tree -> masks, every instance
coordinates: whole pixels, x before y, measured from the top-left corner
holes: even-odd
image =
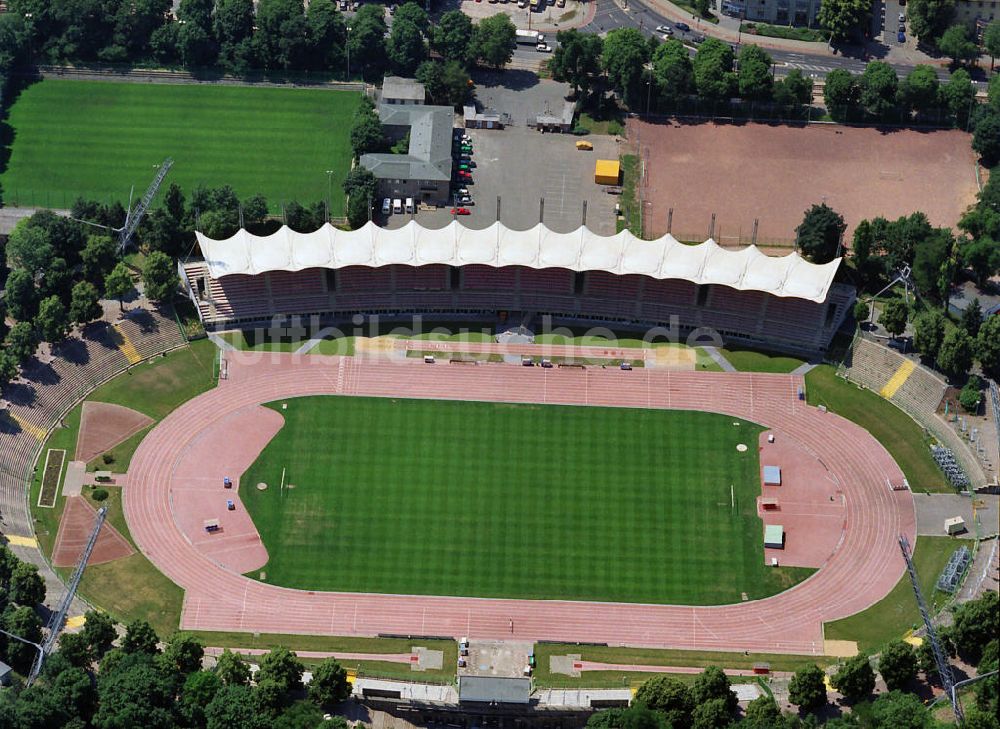
[[[353,125],[350,132],[351,144],[355,157],[359,158],[364,154],[381,150],[385,147],[385,138],[382,125],[372,103],[366,99],[359,107],[355,113]]]
[[[1000,21],[994,20],[988,24],[983,34],[982,40],[984,49],[991,57],[991,72],[995,64],[995,59],[1000,56]]]
[[[13,569],[10,579],[9,592],[11,600],[20,605],[34,607],[44,602],[46,593],[45,584],[38,572],[37,566],[26,562],[19,562]]]
[[[733,714],[727,706],[727,702],[719,697],[698,704],[692,713],[692,729],[720,729],[732,725]]]
[[[925,729],[936,724],[919,697],[911,693],[905,693],[898,690],[891,690],[887,693],[880,695],[873,704],[871,711],[872,726],[876,729]]]
[[[644,37],[637,28],[618,28],[609,32],[603,43],[602,56],[602,64],[606,72],[609,86],[620,93],[628,106],[635,106],[638,102],[644,66],[649,60],[649,49]]]
[[[978,297],[972,300],[963,311],[961,319],[961,326],[973,339],[977,336],[983,321],[982,309]]]
[[[450,10],[442,15],[437,24],[433,27],[431,37],[431,47],[445,59],[465,64],[473,60],[470,56],[470,47],[472,42],[474,29],[471,18],[459,10]]]
[[[575,96],[588,95],[596,77],[600,74],[603,42],[599,35],[570,30],[557,32],[557,45],[549,64],[549,68],[555,80],[569,83]]]
[[[82,325],[100,317],[102,313],[97,290],[90,281],[79,281],[74,286],[72,290],[70,307],[68,312],[70,321],[76,324]]]
[[[106,275],[115,267],[117,246],[112,238],[108,236],[93,235],[88,238],[85,246],[81,252],[81,260],[83,261],[85,277],[96,285],[101,285]]]
[[[802,223],[796,228],[796,236],[797,246],[804,256],[815,263],[822,264],[833,260],[837,255],[846,226],[842,216],[824,203],[819,205],[814,205],[805,213]]]
[[[423,7],[413,0],[410,0],[398,6],[394,15],[393,24],[403,21],[409,22],[416,26],[422,34],[426,34],[429,30],[430,25],[428,16]]]
[[[268,69],[301,69],[308,66],[309,45],[308,26],[305,19],[302,0],[259,0],[255,17],[257,29],[252,38],[253,48],[262,66]]]
[[[890,691],[895,690],[903,690],[909,684],[915,680],[917,675],[917,661],[913,646],[901,640],[894,640],[887,644],[882,650],[878,660],[878,670]]]
[[[8,239],[6,248],[8,265],[13,269],[22,268],[33,274],[40,273],[49,263],[54,255],[54,251],[49,241],[49,237],[44,229],[29,225],[29,219],[22,219],[11,232]]]
[[[93,661],[93,654],[85,636],[81,633],[63,633],[58,639],[59,653],[63,655],[72,665],[83,668],[89,668]]]
[[[937,357],[937,364],[941,371],[953,378],[959,378],[965,375],[972,365],[975,346],[974,340],[963,330],[955,327],[944,336]]]
[[[39,291],[41,299],[53,295],[64,301],[68,301],[70,296],[73,276],[65,259],[58,257],[51,260],[41,279]]]
[[[92,610],[85,613],[85,620],[82,633],[86,638],[97,659],[101,659],[111,648],[113,643],[117,636],[115,628],[115,622],[105,613]]]
[[[899,336],[905,330],[908,313],[906,303],[899,299],[892,299],[884,304],[880,315],[878,321],[886,330],[891,336]]]
[[[756,100],[768,100],[771,96],[773,84],[772,69],[772,59],[764,50],[753,44],[743,46],[739,54],[738,73],[738,86],[740,96],[747,99]]]
[[[972,143],[972,148],[980,155],[982,163],[988,167],[993,167],[1000,159],[1000,112],[990,109],[981,115],[975,125]]]
[[[923,113],[938,106],[940,91],[936,70],[932,67],[927,65],[918,65],[907,75],[902,84],[901,93],[907,104],[919,113]]]
[[[927,359],[932,361],[936,358],[945,335],[946,325],[946,319],[939,310],[935,309],[920,314],[913,319],[913,340],[914,348],[923,354]]]
[[[352,229],[356,229],[361,227],[371,219],[372,206],[367,198],[356,195],[349,198],[347,206],[347,219]]]
[[[661,714],[671,726],[678,727],[690,726],[691,714],[694,709],[694,702],[689,687],[677,678],[667,675],[660,675],[647,680],[636,690],[635,701]]]
[[[179,282],[173,262],[168,256],[161,252],[155,251],[148,255],[143,264],[142,275],[145,293],[148,298],[155,301],[161,301],[170,297],[178,288]]]
[[[738,86],[736,74],[732,71],[734,59],[734,53],[730,45],[714,38],[709,38],[698,47],[693,63],[693,69],[695,85],[699,95],[707,99],[717,101],[727,100],[733,96]]]
[[[446,61],[443,66],[441,80],[447,104],[455,108],[460,107],[468,97],[471,81],[465,67],[457,61]]]
[[[417,26],[408,20],[396,18],[393,23],[387,47],[388,57],[394,71],[400,75],[412,77],[417,68],[426,56],[426,50],[422,33]]]
[[[258,703],[253,692],[247,685],[223,685],[205,708],[206,729],[231,729],[235,727],[242,729],[268,729],[271,725],[271,719],[259,710]]]
[[[348,57],[355,68],[361,67],[365,75],[373,76],[381,73],[386,61],[386,48],[385,39],[386,29],[383,6],[372,4],[364,4],[355,15],[352,24],[352,29],[347,39]]]
[[[982,395],[981,391],[982,383],[979,377],[972,375],[968,380],[959,393],[959,401],[964,410],[971,413],[977,413],[982,399]]]
[[[308,54],[310,67],[316,70],[326,70],[344,68],[347,37],[347,28],[342,15],[336,10],[333,0],[312,0],[308,5],[306,16],[307,33],[310,49]]]
[[[848,701],[856,702],[869,698],[875,686],[875,674],[871,667],[868,656],[864,654],[858,654],[842,663],[837,671],[831,678],[831,683]]]
[[[817,665],[810,665],[796,671],[789,685],[789,702],[797,706],[804,712],[813,712],[825,704],[827,700],[824,673]]]
[[[199,68],[209,66],[213,63],[217,55],[216,47],[210,33],[201,26],[184,20],[179,25],[177,32],[177,53],[183,65],[188,68]]]
[[[14,609],[8,608],[2,615],[2,627],[7,631],[35,643],[42,643],[42,623],[32,606],[23,605]],[[22,673],[27,673],[36,656],[36,650],[34,646],[15,640],[8,640],[5,659],[12,667]]]
[[[43,339],[51,343],[55,343],[62,340],[68,332],[70,324],[66,309],[59,297],[52,295],[41,301],[38,314],[35,319],[35,324]]]
[[[215,36],[219,45],[219,60],[226,69],[233,73],[242,74],[249,70],[246,61],[250,46],[250,40],[253,33],[254,17],[253,0],[217,0],[212,22]]]
[[[9,331],[7,337],[7,349],[19,362],[23,362],[34,354],[38,341],[36,333],[31,323],[26,321],[19,321]]]
[[[121,642],[121,648],[126,654],[133,653],[141,653],[155,656],[159,651],[158,645],[159,639],[151,625],[144,620],[139,619],[131,622],[126,626],[126,632]]]
[[[865,70],[861,76],[860,104],[870,116],[880,119],[885,118],[896,109],[896,102],[898,90],[898,79],[895,69],[887,63],[880,61],[873,61],[868,63]]]
[[[347,699],[351,693],[351,685],[348,681],[346,671],[334,658],[327,658],[313,672],[313,676],[308,688],[309,698],[319,706],[331,706]]]
[[[93,721],[96,729],[117,729],[121,727],[142,727],[146,729],[172,729],[175,725],[172,713],[175,701],[175,681],[157,669],[152,656],[146,653],[125,653],[109,664],[108,658],[116,653],[111,651],[102,664],[98,679],[99,707]]]
[[[115,267],[108,275],[105,281],[105,294],[108,298],[112,298],[119,301],[121,311],[124,311],[124,298],[128,296],[134,289],[134,284],[130,272],[124,263],[119,263]]]
[[[680,40],[673,38],[657,46],[652,56],[652,79],[656,86],[658,97],[671,105],[686,97],[692,92],[694,85],[693,67],[691,59],[686,48]]]
[[[855,31],[860,30],[870,16],[871,5],[863,0],[824,0],[816,17],[817,22],[823,27],[830,31],[833,40],[841,40],[846,38]]]
[[[869,303],[858,298],[855,303],[853,309],[853,316],[855,320],[859,325],[867,321],[871,314],[871,308]]]
[[[824,90],[824,98],[825,104],[832,117],[837,120],[846,119],[851,111],[858,105],[860,98],[860,86],[855,76],[845,69],[837,68],[827,74]]]
[[[954,0],[911,0],[908,9],[908,16],[911,32],[918,37],[921,41],[933,44],[947,28],[954,15]]]
[[[0,349],[0,392],[18,376],[20,360],[8,349]]]
[[[691,687],[691,696],[696,705],[703,704],[714,699],[722,699],[730,715],[737,710],[738,699],[731,689],[730,681],[721,668],[714,666],[708,666],[695,679]]]
[[[954,609],[954,622],[951,635],[959,655],[974,665],[978,665],[984,654],[983,650],[1000,632],[1000,610],[997,591],[986,591],[980,598],[962,604]],[[999,317],[993,316],[990,321],[995,321]]]
[[[219,656],[216,663],[215,672],[223,683],[228,686],[244,686],[249,684],[250,676],[250,670],[248,665],[240,655],[232,652],[228,649],[224,649],[223,653]]]
[[[475,27],[471,45],[475,58],[484,65],[499,69],[511,60],[516,43],[516,28],[508,16],[504,12],[489,17],[479,22]]]
[[[774,84],[773,98],[775,103],[786,109],[804,106],[811,103],[813,94],[813,82],[797,69],[792,69],[785,77]]]
[[[974,108],[976,91],[968,71],[960,67],[952,73],[947,83],[941,86],[940,91],[941,101],[958,124],[963,126],[967,124],[971,112]]]
[[[773,697],[769,695],[763,694],[749,702],[745,710],[743,721],[738,725],[743,729],[776,729],[782,725],[782,718],[781,711]]]
[[[307,701],[295,701],[274,720],[272,729],[349,729],[349,725],[343,718],[338,716],[328,721],[324,721],[324,712],[313,704]],[[338,727],[336,719],[343,721],[344,727]]]
[[[204,646],[200,640],[189,634],[180,632],[175,634],[166,642],[162,655],[163,665],[169,669],[185,676],[200,670],[204,654]]]
[[[302,675],[304,667],[293,652],[283,646],[273,649],[262,657],[256,679],[258,683],[265,680],[273,680],[287,692],[300,689]]]
[[[222,682],[216,673],[210,671],[201,670],[188,674],[184,682],[180,694],[180,711],[191,727],[202,727],[206,724],[205,709],[222,686]]]
[[[37,311],[37,293],[35,287],[33,274],[24,269],[14,269],[9,275],[6,282],[4,299],[9,315],[20,322],[32,319]]]
[[[967,27],[963,24],[958,24],[950,27],[942,34],[937,44],[940,51],[947,56],[956,64],[974,60],[978,58],[979,52],[975,42],[971,39]]]

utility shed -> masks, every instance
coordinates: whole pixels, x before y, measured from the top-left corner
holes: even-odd
[[[766,525],[764,536],[764,547],[774,549],[784,549],[784,535],[783,526],[779,525]]]
[[[595,170],[595,183],[605,185],[618,185],[621,173],[620,164],[619,160],[604,160],[600,159],[596,161]]]
[[[531,687],[530,678],[514,678],[483,676],[459,676],[459,703],[527,704],[528,704]]]
[[[764,466],[763,471],[765,485],[770,485],[781,486],[781,469],[777,466]]]

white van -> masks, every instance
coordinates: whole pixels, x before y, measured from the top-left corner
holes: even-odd
[[[405,205],[405,209],[406,213],[414,213],[414,198],[406,198]]]
[[[400,214],[402,211],[402,201],[399,198],[393,199],[393,214]]]
[[[388,198],[384,198],[382,205],[382,215],[388,215],[391,210],[391,200]]]

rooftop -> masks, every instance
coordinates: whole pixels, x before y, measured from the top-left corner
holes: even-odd
[[[442,106],[380,104],[379,117],[384,126],[409,127],[410,138],[407,154],[376,153],[363,155],[359,161],[379,179],[406,179],[447,181],[451,179],[452,156],[451,152],[453,113],[451,108]]]
[[[528,704],[531,691],[531,681],[527,678],[518,678],[479,676],[459,676],[459,702]]]
[[[381,100],[394,99],[412,101],[422,104],[426,97],[424,85],[413,79],[394,76],[386,76],[383,80],[382,93]]]

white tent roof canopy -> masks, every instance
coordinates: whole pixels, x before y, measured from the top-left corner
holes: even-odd
[[[841,259],[820,265],[810,263],[795,252],[779,257],[767,256],[754,246],[735,251],[723,249],[710,239],[696,246],[680,243],[669,234],[651,242],[639,239],[626,230],[614,236],[600,236],[583,227],[571,233],[557,233],[540,224],[528,230],[515,231],[497,222],[484,230],[472,230],[454,221],[444,228],[432,230],[412,221],[400,229],[388,230],[370,222],[356,231],[342,231],[328,224],[309,234],[298,233],[285,226],[270,236],[255,236],[242,229],[226,240],[213,240],[197,232],[197,238],[213,279],[235,274],[253,275],[271,271],[296,271],[314,267],[336,269],[348,266],[420,265],[439,264],[454,266],[478,264],[496,267],[519,265],[537,269],[557,267],[580,271],[604,271],[618,275],[640,274],[659,279],[681,279],[697,284],[720,284],[739,290],[760,291],[777,296],[807,299],[818,303],[825,300]]]

